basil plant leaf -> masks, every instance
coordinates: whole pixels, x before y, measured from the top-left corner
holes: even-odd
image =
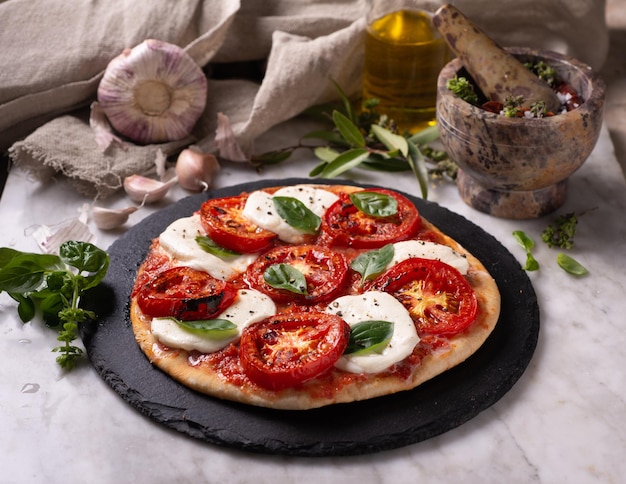
[[[230,321],[225,319],[213,319],[203,320],[183,321],[175,318],[171,318],[180,326],[184,329],[210,337],[216,339],[225,339],[236,335],[238,331],[238,327]]]
[[[197,236],[195,240],[199,247],[204,251],[208,253],[216,256],[220,258],[225,259],[236,256],[240,255],[240,253],[223,247],[219,245],[208,236]]]
[[[307,284],[304,275],[296,268],[288,264],[281,263],[269,266],[264,273],[264,279],[271,287],[278,289],[283,289],[297,294],[306,295],[307,293]]]
[[[374,217],[386,217],[395,215],[398,211],[398,202],[394,197],[387,194],[367,191],[359,191],[349,195],[350,199],[359,211]]]
[[[512,233],[515,239],[521,247],[528,251],[532,250],[534,246],[534,242],[532,238],[531,238],[524,232],[520,230],[517,230]]]
[[[578,276],[582,276],[588,274],[588,270],[586,268],[573,258],[563,253],[557,253],[557,264],[564,270],[570,274]]]
[[[321,218],[308,208],[303,202],[296,198],[292,197],[274,196],[272,199],[274,206],[279,216],[291,226],[304,232],[310,234],[316,234],[321,224]]]
[[[352,261],[350,265],[352,269],[361,274],[363,282],[374,278],[384,271],[393,258],[395,250],[393,244],[388,244],[379,249],[366,252],[361,254]]]
[[[348,345],[343,355],[364,355],[374,353],[382,353],[389,343],[393,334],[394,328],[393,322],[377,320],[370,320],[360,322],[351,326],[351,331]]]

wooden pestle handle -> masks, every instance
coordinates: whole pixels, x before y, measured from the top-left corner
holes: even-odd
[[[503,102],[510,96],[522,96],[524,100],[522,107],[528,107],[537,101],[545,101],[547,111],[557,112],[561,103],[553,90],[546,82],[539,78],[477,27],[465,15],[452,5],[446,4],[439,8],[432,19],[434,25],[444,38],[451,49],[461,61],[478,86],[489,100]]]

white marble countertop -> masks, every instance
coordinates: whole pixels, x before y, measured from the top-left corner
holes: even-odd
[[[463,425],[435,438],[391,451],[356,457],[302,458],[253,454],[208,444],[169,429],[141,415],[108,387],[89,364],[82,364],[70,373],[61,372],[54,360],[55,333],[44,329],[38,321],[23,325],[17,317],[15,303],[3,294],[0,298],[0,375],[0,483],[54,482],[214,482],[297,483],[330,482],[339,476],[346,483],[462,482],[469,483],[532,482],[619,483],[626,472],[626,332],[622,328],[626,311],[626,185],[605,127],[598,144],[587,163],[571,178],[569,199],[559,213],[596,209],[580,219],[573,256],[590,270],[590,275],[579,280],[556,267],[556,249],[548,249],[538,238],[549,220],[513,221],[492,218],[463,205],[452,185],[431,186],[430,199],[464,216],[493,235],[523,263],[525,255],[510,233],[520,228],[537,240],[535,255],[542,265],[540,271],[529,274],[538,296],[541,313],[541,328],[536,352],[524,375],[500,401]],[[13,169],[0,202],[0,245],[26,251],[39,251],[29,229],[38,224],[54,225],[74,216],[86,200],[69,188],[64,179],[42,185],[32,182],[23,172]],[[219,187],[260,179],[307,175],[315,160],[304,152],[291,162],[270,168],[260,174],[242,165],[225,164],[215,186]],[[412,177],[357,171],[349,177],[364,183],[373,183],[417,194],[417,185]],[[281,126],[260,141],[268,147],[278,139],[288,139],[298,127]],[[98,246],[106,248],[121,234],[101,232],[91,225]],[[131,216],[130,225],[156,210],[144,208]],[[106,206],[123,207],[130,203],[121,197],[113,198]],[[187,194],[174,189],[167,201],[172,202]]]

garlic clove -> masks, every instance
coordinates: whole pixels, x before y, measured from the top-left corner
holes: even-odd
[[[93,102],[90,107],[90,111],[89,124],[94,134],[96,143],[103,153],[108,149],[110,145],[114,143],[119,145],[122,149],[126,150],[126,147],[121,139],[113,133],[111,126],[98,102]]]
[[[177,159],[176,166],[176,175],[180,186],[185,189],[196,192],[205,191],[211,186],[214,176],[220,171],[220,166],[216,157],[208,153],[204,153],[193,147],[182,150]]]
[[[176,177],[170,179],[166,182],[164,182],[139,175],[132,175],[125,178],[123,184],[126,194],[134,201],[140,203],[153,203],[162,199],[168,192],[171,187],[177,183]]]
[[[248,161],[248,158],[242,150],[234,134],[229,117],[221,113],[217,113],[217,125],[215,141],[219,151],[219,156],[224,159],[232,161],[243,162]]]
[[[139,143],[154,143],[179,140],[188,136],[205,108],[207,95],[207,80],[202,70],[188,54],[178,46],[150,38],[132,49],[128,49],[110,62],[99,85],[97,95],[98,101],[110,123],[118,132]]]
[[[98,228],[102,230],[111,230],[120,227],[128,221],[129,215],[137,211],[138,207],[131,206],[126,208],[117,210],[100,207],[92,207],[91,214],[92,219]]]

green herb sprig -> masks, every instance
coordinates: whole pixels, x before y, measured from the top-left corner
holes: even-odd
[[[82,349],[72,344],[78,334],[78,325],[97,318],[94,313],[79,307],[80,298],[89,290],[97,286],[105,276],[109,265],[109,255],[91,243],[72,241],[67,241],[60,246],[59,255],[29,253],[7,248],[0,248],[0,292],[5,292],[18,303],[18,315],[24,323],[31,321],[40,309],[44,322],[50,327],[58,331],[57,340],[63,344],[51,350],[60,353],[55,360],[63,368],[70,371],[75,365],[76,361],[83,353]]]
[[[479,99],[477,94],[474,90],[474,86],[469,82],[467,78],[456,75],[455,74],[454,78],[448,80],[446,85],[449,90],[458,97],[472,104],[477,104]]]
[[[376,111],[378,104],[378,99],[367,99],[363,104],[363,110],[357,113],[349,99],[337,83],[334,83],[340,98],[339,104],[327,105],[315,110],[320,118],[331,123],[330,129],[315,130],[307,134],[295,145],[252,157],[252,163],[258,167],[284,162],[298,149],[311,149],[320,162],[308,175],[312,177],[334,178],[356,168],[369,170],[393,172],[412,171],[418,182],[422,197],[426,199],[428,194],[429,177],[446,177],[452,179],[456,178],[457,167],[444,151],[433,148],[431,144],[440,137],[437,126],[427,128],[415,134],[400,133],[394,121]],[[323,144],[307,145],[308,140],[314,140]]]

